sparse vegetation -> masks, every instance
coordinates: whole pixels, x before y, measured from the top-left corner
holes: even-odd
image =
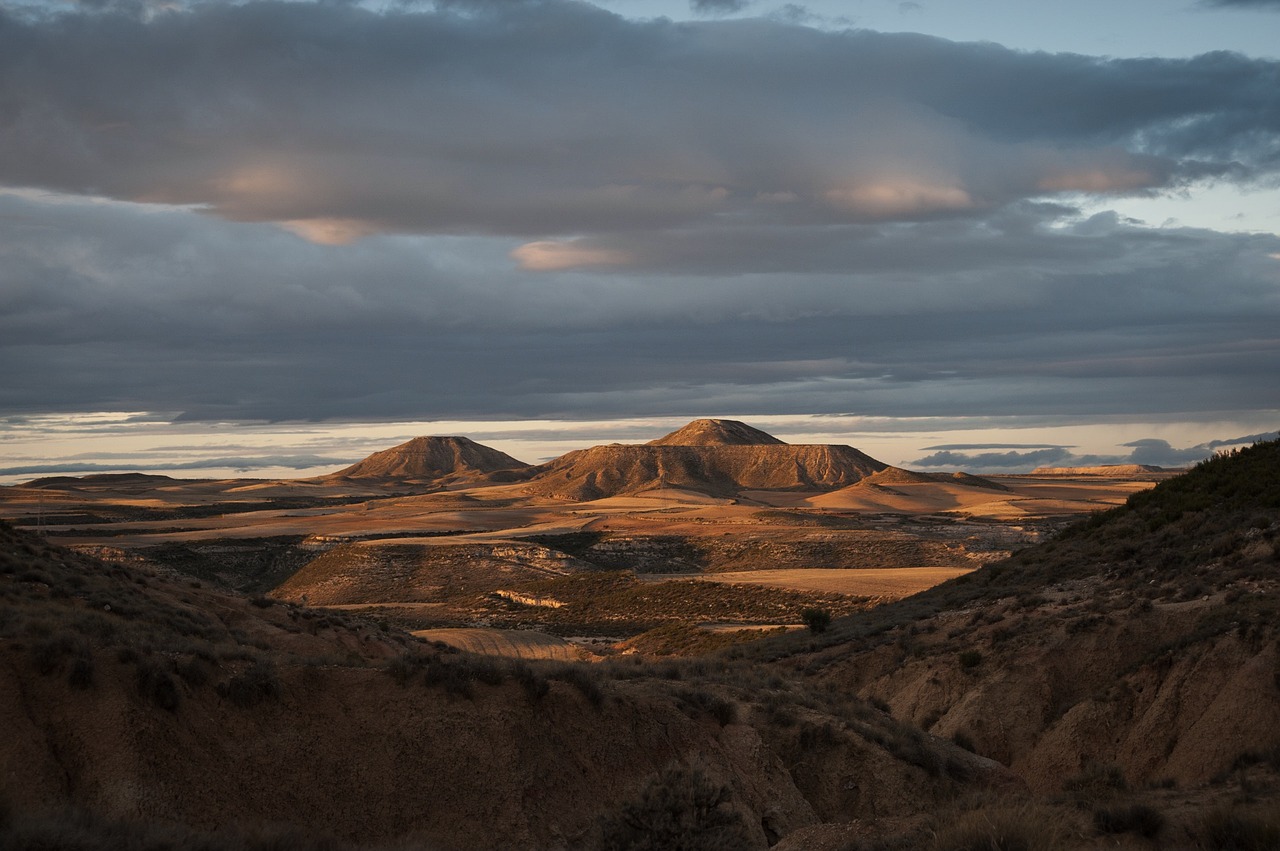
[[[1273,851],[1280,846],[1280,820],[1275,813],[1265,813],[1251,812],[1237,806],[1220,806],[1205,814],[1197,826],[1196,832],[1205,851]]]
[[[726,784],[712,780],[701,767],[672,765],[650,779],[635,799],[622,805],[617,812],[602,821],[600,848],[604,851],[737,851],[755,845],[742,818],[733,808],[731,791]]]
[[[1060,817],[1050,810],[1030,805],[985,807],[961,814],[951,823],[939,829],[929,847],[933,851],[1055,851],[1066,846]]]
[[[1132,803],[1126,805],[1103,807],[1094,810],[1093,817],[1094,825],[1099,832],[1107,834],[1133,833],[1145,839],[1155,839],[1163,830],[1166,824],[1166,819],[1162,813],[1150,805],[1138,803]]]
[[[806,608],[801,613],[801,617],[804,623],[810,632],[817,634],[825,632],[828,628],[831,622],[831,614],[827,609],[813,608]]]

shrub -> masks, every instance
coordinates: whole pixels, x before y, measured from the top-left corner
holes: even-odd
[[[600,682],[598,674],[582,663],[566,663],[553,671],[552,676],[557,679],[567,682],[573,686],[595,707],[600,707],[603,703],[605,694]]]
[[[622,805],[618,811],[603,821],[601,847],[607,851],[731,851],[754,846],[753,838],[741,816],[732,806],[732,794],[725,784],[712,781],[700,768],[672,765],[649,779],[637,798]]]
[[[1204,847],[1210,851],[1270,851],[1280,846],[1280,824],[1276,820],[1246,813],[1234,808],[1227,807],[1214,810],[1206,814],[1201,822],[1199,832]]]
[[[974,650],[967,650],[961,652],[958,656],[960,667],[967,670],[975,668],[982,663],[983,657],[980,651]]]
[[[737,721],[738,708],[735,703],[711,692],[698,689],[683,689],[677,693],[677,697],[687,705],[707,713],[717,720],[720,726],[726,726]]]
[[[1050,851],[1062,847],[1062,831],[1055,820],[1044,812],[1030,807],[1001,807],[975,810],[962,815],[937,833],[931,846],[932,851]]]
[[[429,687],[438,685],[443,687],[446,693],[469,699],[474,698],[474,690],[470,669],[463,666],[449,663],[442,658],[436,658],[430,660],[426,665],[424,675],[424,684]]]
[[[68,677],[68,683],[74,688],[82,690],[92,687],[94,683],[94,664],[92,656],[87,653],[83,655],[78,655],[72,662]]]
[[[1154,839],[1163,829],[1166,821],[1163,814],[1150,806],[1141,804],[1130,805],[1111,808],[1100,808],[1094,811],[1093,817],[1095,828],[1100,832],[1110,834],[1135,833],[1147,839]]]
[[[513,676],[524,691],[526,697],[532,702],[537,702],[546,697],[550,690],[550,685],[546,678],[533,670],[528,664],[522,662],[515,665],[513,669]]]
[[[244,671],[234,676],[227,682],[219,685],[217,689],[219,695],[241,708],[249,708],[267,700],[278,699],[281,693],[281,686],[275,666],[271,662],[263,660],[256,660]]]
[[[136,683],[140,695],[151,700],[159,707],[175,713],[180,703],[181,695],[173,678],[162,664],[151,656],[138,660]]]
[[[1065,780],[1063,784],[1063,790],[1069,793],[1079,803],[1087,803],[1112,797],[1118,792],[1127,790],[1128,785],[1120,768],[1113,764],[1092,762],[1087,764],[1082,772]]]
[[[801,616],[804,623],[812,633],[817,634],[825,632],[828,628],[831,622],[832,617],[829,610],[818,608],[809,608],[801,611]]]

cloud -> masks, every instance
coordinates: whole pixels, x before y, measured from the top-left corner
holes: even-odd
[[[303,470],[318,467],[338,467],[352,463],[348,460],[312,455],[284,455],[280,456],[207,456],[198,461],[166,463],[139,463],[127,461],[116,463],[83,462],[37,463],[0,468],[0,476],[10,476],[84,475],[96,473],[127,472],[150,472],[161,471],[170,472],[219,469],[233,469],[244,472],[276,468]]]
[[[0,180],[10,185],[199,207],[230,220],[283,222],[306,238],[337,245],[368,233],[509,234],[528,241],[748,220],[787,225],[799,217],[817,226],[861,218],[915,221],[943,215],[972,217],[1030,197],[1067,193],[1127,193],[1171,190],[1202,176],[1247,180],[1276,175],[1280,160],[1272,140],[1280,126],[1280,63],[1223,53],[1185,59],[1109,59],[1018,52],[990,44],[958,44],[921,36],[852,30],[828,32],[778,20],[631,21],[583,3],[542,0],[518,3],[449,3],[376,12],[357,4],[211,3],[155,14],[120,7],[50,16],[0,11]],[[759,204],[765,197],[795,198],[788,206]],[[709,1],[718,10],[739,4]]]
[[[1028,472],[1038,466],[1074,467],[1137,464],[1171,468],[1187,467],[1209,457],[1219,447],[1246,444],[1277,437],[1275,432],[1247,435],[1242,437],[1215,440],[1185,448],[1174,447],[1163,438],[1144,438],[1120,444],[1131,452],[1113,455],[1074,454],[1069,446],[1010,446],[983,444],[963,444],[929,447],[925,449],[941,450],[907,463],[914,467],[933,468],[957,468],[982,472]],[[1009,448],[1007,452],[972,452],[976,449]]]
[[[1202,5],[1220,8],[1237,8],[1267,10],[1280,10],[1280,0],[1202,0]]]
[[[1234,446],[1251,445],[1258,442],[1277,439],[1280,434],[1273,431],[1242,436],[1234,438],[1213,440],[1203,445],[1210,449],[1217,449],[1226,446]]]
[[[531,271],[553,271],[589,267],[625,265],[631,261],[631,255],[624,251],[615,249],[582,247],[572,242],[539,241],[524,244],[512,250],[511,255],[523,269]]]
[[[1148,438],[1122,444],[1133,449],[1124,463],[1177,467],[1197,462],[1212,454],[1207,447],[1201,446],[1184,449],[1176,449],[1163,439]]]
[[[958,450],[969,451],[983,449],[1008,449],[1012,450],[1023,449],[1052,450],[1072,448],[1068,446],[1050,444],[1001,444],[949,444],[923,447],[927,451],[939,450],[952,451]]]
[[[1096,59],[856,30],[822,31],[784,20],[632,21],[582,3],[536,0],[364,8],[361,4],[205,3],[164,13],[113,6],[55,14],[0,10],[0,411],[19,413],[119,410],[175,412],[186,420],[679,415],[692,411],[855,413],[871,416],[1019,416],[1091,418],[1280,410],[1276,236],[1147,227],[1110,212],[1085,217],[1080,208],[1114,195],[1177,191],[1205,175],[1244,183],[1277,179],[1280,63],[1223,53],[1185,59]]]
[[[750,0],[690,0],[690,10],[696,14],[712,16],[732,14],[740,12],[747,8],[750,4]]]
[[[910,462],[911,466],[924,467],[940,467],[990,470],[1009,469],[1025,470],[1032,467],[1054,464],[1071,456],[1065,447],[1052,447],[1030,451],[1010,451],[1001,453],[989,452],[975,454],[945,451],[935,453]]]

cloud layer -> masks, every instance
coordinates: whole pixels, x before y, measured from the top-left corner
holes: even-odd
[[[253,2],[135,13],[120,5],[56,15],[0,10],[0,185],[0,306],[1,410],[182,410],[191,418],[255,418],[670,415],[712,410],[766,413],[851,411],[898,416],[1035,414],[1075,417],[1280,409],[1280,238],[1144,226],[1111,213],[1081,214],[1081,200],[1181,190],[1209,179],[1262,187],[1280,179],[1280,64],[1222,52],[1189,59],[1113,59],[1031,53],[904,34],[822,31],[778,20],[631,21],[580,2],[473,2],[370,11],[357,5]],[[699,3],[709,15],[738,3]]]

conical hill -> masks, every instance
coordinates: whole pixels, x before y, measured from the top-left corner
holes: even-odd
[[[495,449],[458,436],[430,436],[415,438],[405,443],[373,454],[361,461],[326,478],[399,480],[407,482],[477,480],[492,472],[525,468],[527,464]]]
[[[656,441],[641,445],[612,444],[571,452],[537,468],[529,486],[529,492],[574,499],[587,500],[662,488],[680,488],[728,497],[744,490],[830,490],[850,485],[888,466],[854,448],[842,445],[790,445],[741,422],[720,420],[698,420]]]

